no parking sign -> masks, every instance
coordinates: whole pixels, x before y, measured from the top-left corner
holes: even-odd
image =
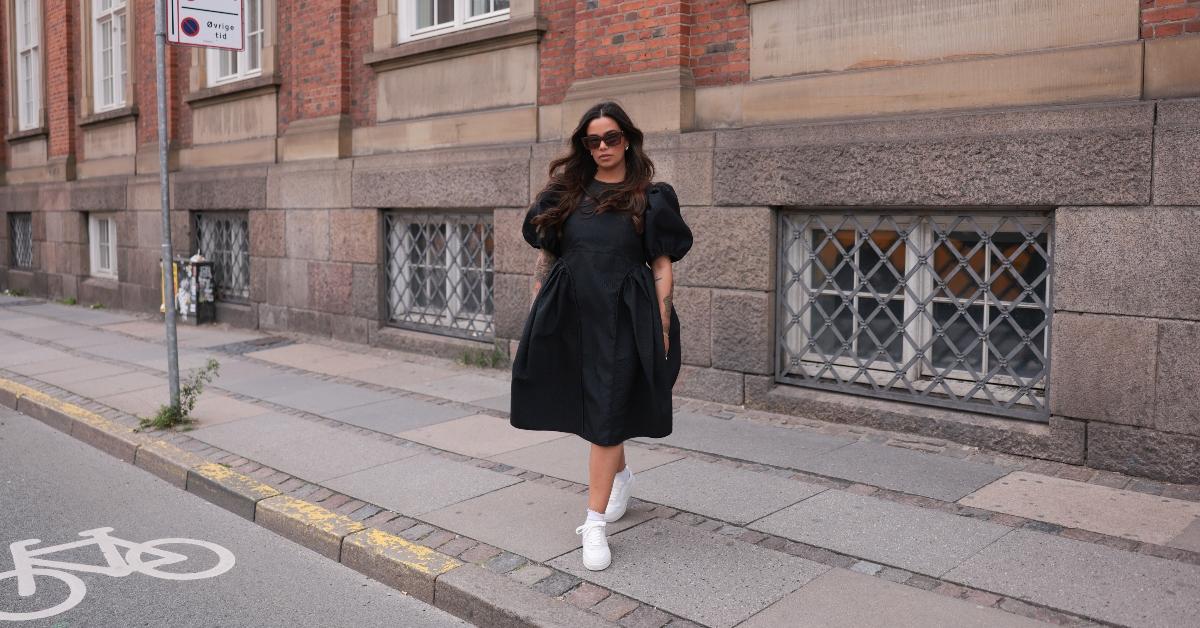
[[[167,0],[169,12],[167,34],[171,43],[227,49],[241,51],[244,47],[244,19],[243,0]]]

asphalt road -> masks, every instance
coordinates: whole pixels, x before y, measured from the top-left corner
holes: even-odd
[[[363,576],[75,440],[31,418],[0,408],[0,577],[0,610],[0,626],[196,626],[313,627],[366,626],[464,626],[458,619]],[[40,539],[26,546],[29,550],[87,540],[79,532],[112,527],[112,532],[97,534],[139,544],[159,539],[191,539],[205,544],[174,543],[139,547],[140,553],[119,545],[110,555],[119,568],[140,557],[144,570],[117,575],[68,570],[63,578],[35,570],[36,593],[29,597],[19,597],[10,543]],[[31,558],[101,566],[109,565],[100,546],[95,544]],[[13,621],[7,614],[43,612],[41,618]],[[47,617],[45,612],[73,599],[79,599],[73,607]],[[171,574],[199,574],[199,579],[172,579]]]

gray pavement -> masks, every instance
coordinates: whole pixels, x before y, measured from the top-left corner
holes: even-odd
[[[212,577],[195,580],[170,580],[135,572],[124,577],[68,571],[82,580],[87,592],[74,608],[52,616],[12,624],[19,626],[246,626],[250,627],[407,626],[462,626],[462,621],[400,593],[178,489],[130,465],[118,461],[31,418],[0,408],[0,511],[0,574],[14,567],[7,549],[11,542],[39,538],[33,549],[80,540],[79,532],[111,526],[111,536],[137,543],[166,538],[193,539],[213,543],[233,553],[233,568]],[[67,598],[69,590],[63,582],[45,574],[35,579],[37,594],[25,599],[16,595],[14,578],[0,579],[0,613],[31,613],[53,608]],[[188,561],[159,568],[172,573],[203,572],[220,566],[216,554],[206,548],[172,544],[159,548],[188,555]],[[45,559],[104,566],[99,548],[92,546],[49,555]]]
[[[1166,532],[1153,536],[1154,520],[1130,522],[1128,504],[1149,503],[1148,496],[1062,478],[1020,492],[1010,486],[1021,461],[978,462],[880,444],[889,437],[877,433],[870,443],[854,432],[718,418],[703,413],[704,404],[681,401],[673,435],[663,440],[641,439],[627,447],[628,460],[639,479],[627,518],[609,527],[614,564],[602,573],[582,570],[574,527],[583,521],[588,445],[573,435],[515,430],[493,410],[506,408],[504,372],[466,368],[446,360],[374,350],[331,347],[302,341],[240,357],[220,353],[221,375],[197,406],[194,438],[346,496],[414,519],[442,543],[480,542],[511,553],[497,558],[512,566],[534,562],[509,577],[538,592],[565,597],[601,616],[634,625],[670,614],[706,626],[806,625],[793,618],[811,619],[811,625],[941,625],[1026,626],[1035,623],[1018,612],[1063,622],[1092,620],[1133,625],[1183,625],[1200,611],[1200,557],[1175,556],[1163,548],[1135,549],[1146,538],[1188,549],[1200,525],[1198,502],[1157,496],[1142,517],[1157,518]],[[161,366],[140,343],[160,347],[154,321],[49,304],[36,308],[0,305],[0,377],[26,376],[126,408],[149,408],[161,390]],[[256,333],[215,328],[181,328],[184,356],[198,361],[210,347],[253,339]],[[1079,541],[1061,537],[1054,522],[1076,524]],[[135,343],[127,360],[116,348],[123,342]],[[309,417],[280,412],[278,405],[309,412]],[[72,338],[85,338],[89,347],[72,347]],[[21,336],[36,329],[46,341]],[[858,564],[873,577],[845,569]]]

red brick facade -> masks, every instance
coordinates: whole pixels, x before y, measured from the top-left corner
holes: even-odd
[[[1141,34],[1143,39],[1152,39],[1176,36],[1186,33],[1200,33],[1200,0],[1141,0]]]

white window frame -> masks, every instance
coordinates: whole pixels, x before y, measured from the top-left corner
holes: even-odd
[[[99,112],[121,108],[127,103],[126,89],[128,82],[129,13],[127,0],[92,0],[91,25],[91,44],[94,111]],[[103,35],[107,27],[110,37],[108,67],[106,67]],[[106,80],[112,80],[112,89],[111,100],[106,101],[104,88]]]
[[[454,18],[444,23],[418,28],[417,23],[417,9],[419,0],[398,0],[398,29],[400,43],[441,35],[447,33],[504,21],[509,19],[511,8],[496,10],[474,16],[470,15],[473,0],[454,0]],[[492,3],[496,0],[486,0]],[[437,0],[433,0],[436,6]]]
[[[41,125],[41,103],[42,97],[41,74],[41,32],[42,28],[40,0],[14,0],[15,49],[14,62],[16,70],[16,79],[14,103],[18,112],[18,129],[22,131],[36,128]]]
[[[90,275],[98,277],[112,279],[118,279],[118,246],[117,217],[115,213],[93,213],[88,215],[89,231]],[[107,250],[107,266],[104,265],[105,257],[103,253]]]
[[[265,30],[263,19],[263,0],[244,0],[244,22],[243,26],[245,35],[243,50],[239,51],[210,48],[206,49],[206,72],[208,87],[234,82],[262,75],[263,61],[263,45]],[[221,75],[222,59],[231,60],[236,68],[234,72]],[[251,67],[251,56],[257,57],[257,67]],[[251,17],[255,18],[255,23],[250,22]]]

